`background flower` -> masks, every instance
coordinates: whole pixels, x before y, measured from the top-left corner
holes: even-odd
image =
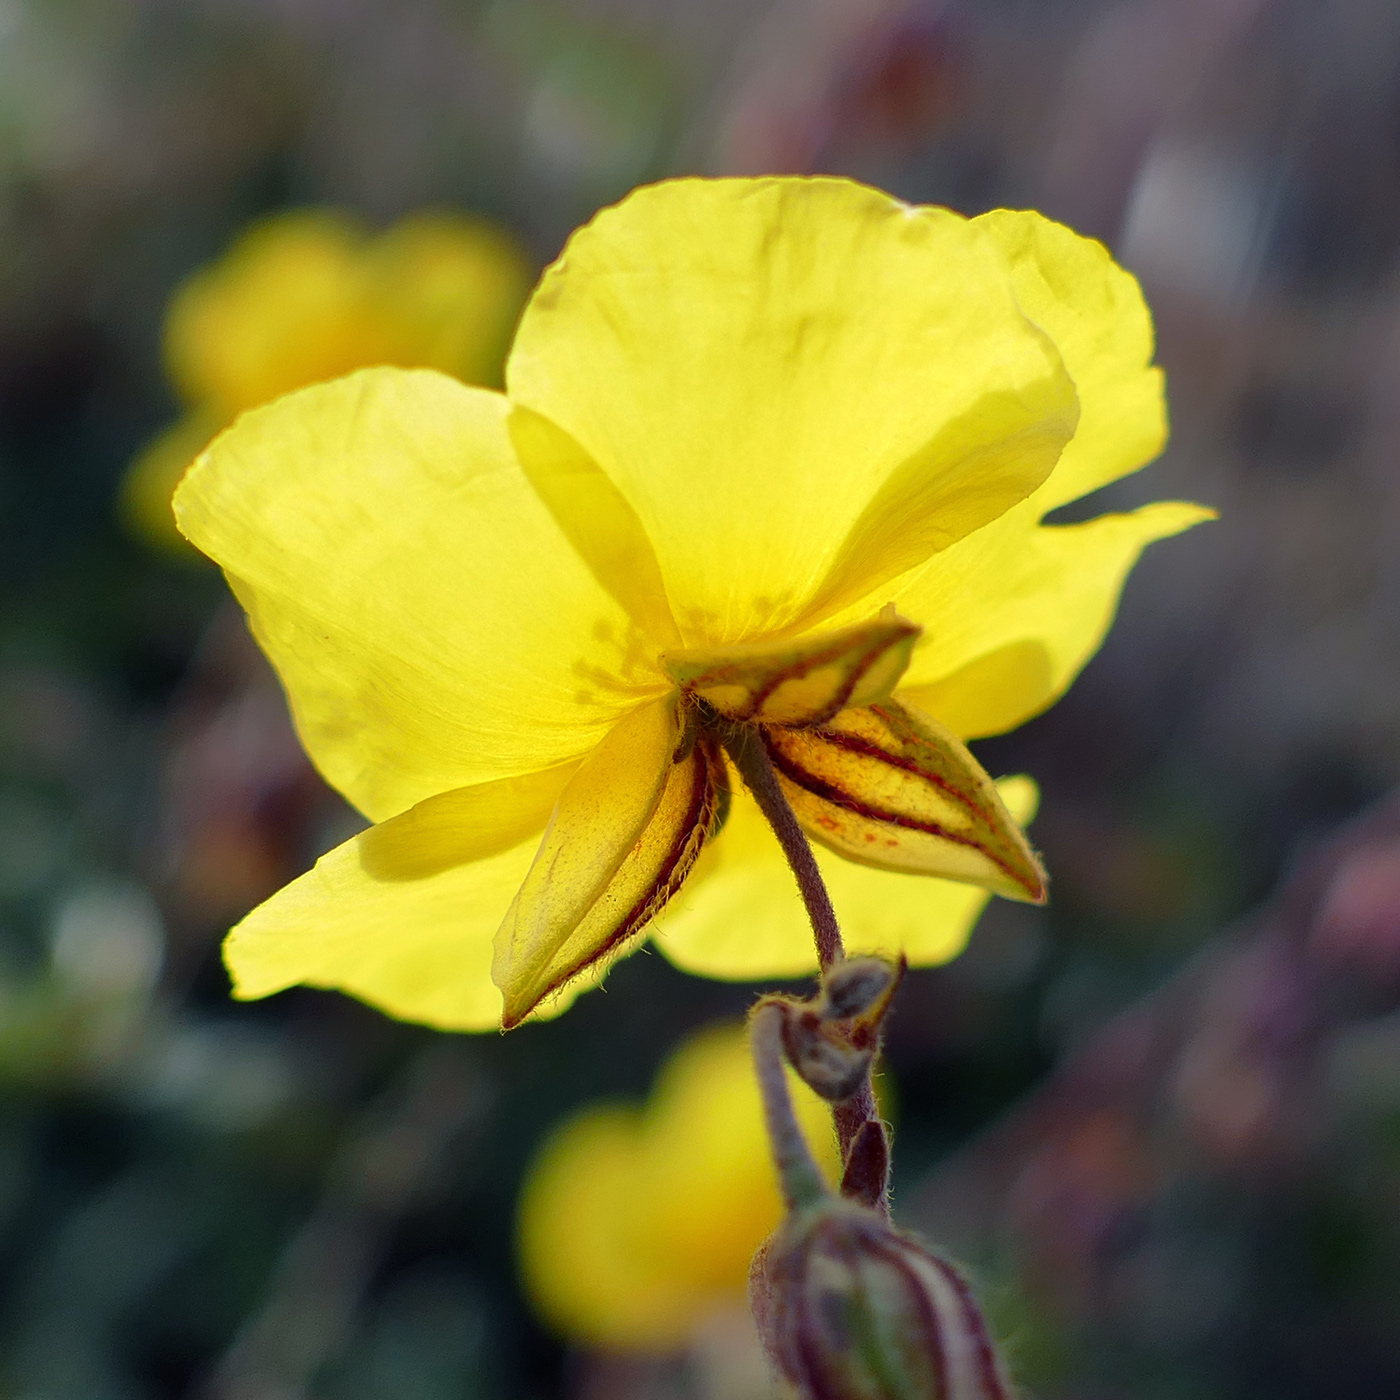
[[[217,432],[244,411],[300,387],[336,377],[361,366],[386,364],[435,368],[474,384],[499,384],[505,351],[529,283],[528,261],[508,232],[485,220],[447,212],[416,214],[377,234],[344,212],[313,208],[271,215],[244,230],[220,260],[194,274],[177,289],[165,314],[164,351],[167,374],[187,408],[186,416],[154,438],[135,459],[122,482],[122,510],[128,522],[152,543],[185,549],[170,512],[170,495],[189,464]]]
[[[763,1127],[761,1107],[744,1027],[712,1026],[679,1046],[663,1065],[645,1109],[623,1104],[592,1104],[554,1128],[539,1148],[524,1182],[519,1210],[519,1256],[526,1289],[547,1322],[568,1338],[587,1345],[666,1352],[684,1346],[714,1314],[745,1309],[749,1260],[782,1219],[782,1205]],[[834,1181],[840,1168],[828,1106],[790,1074],[798,1115],[821,1164]]]

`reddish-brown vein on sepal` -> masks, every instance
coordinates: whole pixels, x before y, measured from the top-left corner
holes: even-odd
[[[715,739],[700,735],[689,751],[678,755],[677,762],[690,761],[694,770],[689,798],[683,819],[678,823],[676,833],[651,882],[589,956],[548,983],[527,1007],[514,1014],[502,1013],[502,1030],[511,1030],[521,1023],[545,1000],[571,980],[620,950],[623,944],[641,931],[682,886],[707,840],[717,828],[727,793],[727,774]],[[632,849],[639,848],[648,836],[645,830]]]
[[[990,820],[986,809],[954,784],[920,766],[917,761],[900,754],[895,754],[869,739],[848,732],[816,726],[816,735],[832,746],[857,755],[871,758],[908,773],[926,782],[975,815],[985,820]],[[866,707],[893,728],[894,717],[889,710],[878,705]]]
[[[843,667],[842,676],[822,705],[791,726],[804,728],[828,721],[845,708],[870,671],[894,649],[912,642],[922,630],[916,625],[892,615],[815,639],[814,649],[781,662],[774,657],[774,648],[738,645],[729,652],[676,652],[663,657],[663,662],[684,693],[704,699],[732,722],[765,722],[762,709],[781,687],[827,668]],[[714,698],[714,691],[731,688],[744,692],[743,706]]]
[[[850,672],[834,694],[826,708],[813,716],[803,727],[825,723],[845,708],[856,689],[875,663],[896,643],[916,634],[919,629],[908,623],[906,630],[873,639],[869,647],[859,655]],[[784,673],[777,674],[756,692],[746,718],[751,718],[761,713],[763,706],[778,688],[789,681],[804,678],[812,673],[839,660],[845,648],[834,646],[817,655],[795,664]]]
[[[816,773],[811,772],[780,746],[780,727],[763,727],[760,731],[763,746],[776,772],[796,787],[868,821],[924,834],[980,854],[1037,902],[1043,901],[1047,889],[1038,863],[1029,852],[1024,866],[1005,858],[976,836],[956,832],[941,823],[878,805]],[[998,829],[998,813],[911,759],[893,754],[874,742],[843,732],[820,728],[802,731],[805,739],[816,738],[842,750],[898,769],[935,787],[981,821],[991,832]],[[885,715],[876,707],[870,707],[884,719]]]

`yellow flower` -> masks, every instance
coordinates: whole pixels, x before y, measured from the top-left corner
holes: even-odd
[[[743,1027],[721,1026],[694,1036],[669,1058],[644,1110],[623,1104],[593,1104],[555,1129],[539,1150],[523,1185],[518,1224],[519,1255],[525,1287],[542,1316],[557,1332],[591,1346],[661,1350],[682,1346],[714,1312],[744,1308],[749,1261],[759,1245],[781,1222],[782,1205],[764,1131],[759,1095]],[[830,1178],[839,1177],[839,1161],[828,1107],[790,1074],[798,1117]]]
[[[721,739],[760,743],[819,853],[853,952],[904,949],[916,966],[954,956],[990,888],[1016,898],[1042,898],[1044,877],[1007,808],[1028,816],[1035,790],[1025,778],[996,789],[959,741],[1008,729],[1053,703],[1102,641],[1124,578],[1144,545],[1208,517],[1201,507],[1169,502],[1062,528],[1041,526],[1043,513],[1136,469],[1160,449],[1166,427],[1149,317],[1136,286],[1100,246],[1032,213],[998,212],[970,221],[838,179],[678,180],[640,189],[576,233],[528,302],[507,365],[505,395],[468,387],[431,372],[378,369],[298,392],[245,416],[198,460],[175,497],[181,530],[221,564],[286,686],[300,735],[325,776],[376,824],[248,916],[225,944],[237,995],[253,998],[299,982],[347,989],[397,1016],[471,1029],[555,1011],[647,932],[680,967],[722,978],[797,974],[816,966],[809,929],[780,854],[746,791],[729,783]]]
[[[188,407],[187,416],[156,437],[132,463],[122,486],[122,508],[129,523],[148,541],[188,550],[174,526],[169,499],[183,472],[214,435],[240,413],[295,389],[377,364],[435,368],[471,383],[498,386],[506,348],[529,284],[526,260],[507,234],[483,220],[445,213],[413,215],[377,237],[346,215],[326,210],[301,210],[270,216],[247,229],[219,261],[191,277],[176,291],[167,313],[164,349],[168,375]]]

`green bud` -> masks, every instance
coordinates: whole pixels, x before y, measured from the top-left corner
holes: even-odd
[[[755,1315],[774,1364],[804,1400],[1010,1400],[1011,1395],[983,1319],[967,1283],[953,1267],[910,1238],[892,1229],[875,1212],[850,1201],[830,1197],[792,1214],[756,1260],[751,1283]]]

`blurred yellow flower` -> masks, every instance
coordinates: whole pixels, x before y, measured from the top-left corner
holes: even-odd
[[[609,1102],[588,1107],[553,1130],[534,1158],[523,1187],[518,1220],[519,1260],[526,1290],[548,1325],[567,1337],[590,1346],[664,1351],[684,1345],[710,1316],[724,1309],[744,1309],[749,1260],[782,1218],[782,1206],[763,1126],[758,1090],[743,1027],[711,1027],[682,1045],[665,1064],[645,1109]],[[790,1082],[800,1121],[831,1180],[839,1177],[839,1161],[828,1107],[791,1074]]]
[[[529,286],[529,268],[522,252],[505,232],[484,220],[446,213],[416,214],[377,236],[343,213],[316,209],[279,213],[250,226],[219,261],[193,275],[176,291],[168,310],[163,341],[167,373],[188,408],[187,415],[155,438],[135,459],[122,485],[123,516],[145,539],[187,551],[171,515],[170,497],[183,472],[214,435],[240,413],[295,389],[374,364],[434,368],[473,384],[499,386],[506,349]]]
[[[678,180],[640,189],[575,234],[524,310],[500,395],[423,371],[376,369],[296,393],[244,416],[197,461],[175,497],[181,530],[221,564],[286,686],[301,737],[323,773],[375,823],[244,919],[225,945],[237,995],[255,997],[301,982],[345,989],[401,1017],[473,1029],[555,1012],[647,932],[681,968],[731,979],[798,974],[816,966],[811,932],[776,843],[742,787],[728,800],[722,726],[758,735],[819,855],[853,952],[903,949],[915,966],[943,961],[959,951],[988,890],[1037,899],[1044,878],[1016,826],[1036,800],[1027,778],[994,786],[958,740],[1003,732],[1054,702],[1102,641],[1126,575],[1144,546],[1210,516],[1197,506],[1166,502],[1072,526],[1042,526],[1043,514],[1141,466],[1161,448],[1166,424],[1149,317],[1135,283],[1100,246],[1032,213],[996,212],[971,221],[838,179]]]

